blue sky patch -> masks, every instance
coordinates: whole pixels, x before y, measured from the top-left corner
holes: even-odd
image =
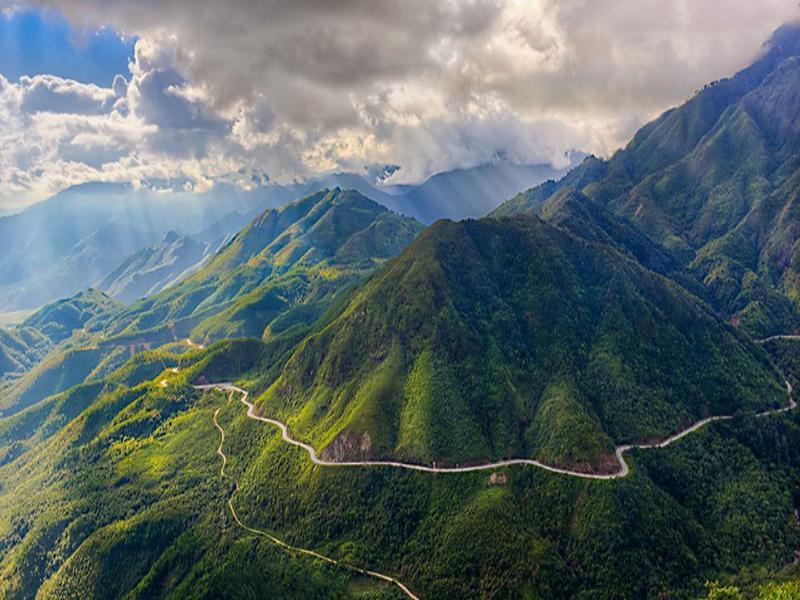
[[[93,83],[105,87],[110,87],[115,74],[120,73],[128,77],[128,62],[133,59],[135,38],[122,39],[116,32],[110,29],[83,31],[76,30],[59,14],[52,12],[43,13],[35,10],[22,10],[0,15],[0,74],[15,82],[23,75],[50,74],[87,83]]]

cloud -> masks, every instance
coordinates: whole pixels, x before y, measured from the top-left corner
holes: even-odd
[[[85,84],[48,75],[40,75],[33,77],[21,76],[19,86],[23,93],[20,109],[25,113],[45,112],[88,115],[108,112],[114,99],[114,92],[91,84]]]
[[[332,169],[357,169],[376,164],[399,165],[387,178],[393,182],[416,182],[438,171],[501,159],[522,162],[558,162],[572,148],[608,155],[640,125],[710,81],[731,74],[751,62],[775,27],[799,15],[795,0],[675,0],[408,0],[404,2],[365,0],[174,0],[167,2],[152,0],[43,0],[35,4],[62,12],[77,28],[107,25],[138,39],[130,72],[118,75],[108,89],[45,76],[0,84],[0,201],[21,193],[32,197],[79,178],[183,178],[203,186],[210,179],[243,169],[268,173],[272,179],[286,180]]]

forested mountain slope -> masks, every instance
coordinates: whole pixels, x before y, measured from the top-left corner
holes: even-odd
[[[258,402],[264,412],[286,416],[293,429],[335,458],[396,456],[410,461],[455,463],[524,455],[589,470],[614,470],[613,444],[664,436],[706,415],[753,411],[787,402],[782,380],[765,355],[717,318],[702,302],[672,282],[640,266],[606,243],[587,242],[535,218],[437,223],[367,283],[329,326],[301,343],[281,375]]]
[[[20,374],[28,370],[41,359],[49,348],[50,343],[47,337],[36,331],[28,329],[14,330],[0,329],[0,380],[10,375]]]
[[[799,319],[800,207],[798,180],[800,176],[800,122],[796,108],[800,103],[800,26],[790,25],[777,30],[760,59],[733,77],[710,84],[684,105],[669,111],[640,130],[630,143],[606,162],[590,158],[558,183],[550,182],[512,199],[493,214],[499,216],[539,210],[560,190],[571,187],[628,221],[686,265],[708,289],[718,309],[746,330],[760,336],[796,328]]]
[[[0,422],[0,593],[7,598],[83,596],[145,598],[245,596],[289,597],[401,598],[396,589],[284,550],[237,525],[226,506],[230,498],[242,522],[305,548],[399,577],[421,598],[537,595],[550,598],[598,597],[639,598],[655,593],[693,599],[704,593],[704,581],[777,571],[791,560],[800,536],[790,517],[794,506],[788,489],[796,473],[800,435],[796,415],[764,419],[742,419],[709,427],[666,449],[635,452],[631,477],[613,482],[581,480],[527,468],[505,468],[493,473],[434,475],[395,469],[338,469],[311,467],[305,453],[285,444],[275,429],[246,418],[242,406],[221,394],[192,392],[186,382],[233,377],[249,388],[285,361],[285,351],[274,341],[223,342],[181,359],[158,352],[143,353],[97,383],[79,386]],[[226,475],[221,477],[216,421],[225,429]]]
[[[112,339],[144,339],[166,341],[191,335],[197,341],[242,336],[262,336],[266,329],[281,331],[297,324],[307,325],[320,316],[338,294],[405,247],[423,227],[417,221],[396,214],[354,191],[337,189],[318,192],[279,209],[266,211],[251,222],[194,275],[156,295],[137,302],[121,313],[112,325],[105,329],[105,337]]]

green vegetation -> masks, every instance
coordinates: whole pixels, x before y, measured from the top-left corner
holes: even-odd
[[[104,294],[90,289],[75,296],[49,304],[30,315],[17,328],[10,330],[0,329],[0,391],[4,388],[3,384],[18,378],[31,369],[52,352],[55,347],[62,343],[66,347],[83,345],[88,337],[80,330],[91,321],[97,322],[111,317],[120,306]],[[3,397],[0,401],[0,414],[15,402]],[[70,340],[75,335],[75,342]]]
[[[22,327],[34,329],[46,336],[54,343],[62,342],[71,336],[73,332],[82,328],[92,321],[104,322],[114,316],[121,309],[122,305],[103,293],[92,289],[88,289],[72,297],[49,304],[34,313],[22,323]]]
[[[30,329],[8,330],[0,329],[0,381],[18,376],[28,370],[45,355],[50,346],[49,340],[38,331]]]
[[[614,456],[614,442],[602,429],[596,417],[590,414],[577,396],[575,386],[555,383],[548,387],[540,400],[536,415],[525,434],[527,445],[531,450],[532,454],[546,463],[558,466],[571,466],[589,471],[608,470],[614,471],[618,467],[617,460]],[[602,465],[599,460],[606,461]]]
[[[308,325],[317,319],[333,303],[340,292],[361,279],[408,244],[423,227],[416,221],[396,214],[353,191],[337,189],[318,192],[280,209],[266,211],[246,227],[196,274],[158,294],[135,303],[124,311],[110,324],[101,328],[108,344],[147,340],[155,344],[189,336],[203,342],[231,337],[272,335],[296,325]]]
[[[38,441],[0,468],[0,593],[9,598],[121,597],[140,598],[196,597],[401,598],[398,590],[303,557],[292,556],[237,527],[224,507],[238,482],[233,501],[241,520],[291,542],[346,561],[397,575],[423,598],[460,597],[636,598],[660,593],[675,598],[695,598],[706,593],[706,580],[742,587],[742,573],[779,571],[791,560],[800,536],[790,517],[800,449],[800,423],[795,415],[715,424],[664,450],[637,451],[631,458],[634,471],[628,479],[612,482],[578,480],[528,468],[443,476],[388,469],[327,469],[312,466],[304,453],[283,443],[275,428],[245,418],[243,406],[219,393],[197,395],[183,382],[224,372],[252,382],[283,352],[271,342],[245,341],[218,343],[205,352],[186,356],[181,374],[159,373],[152,383],[117,374],[93,387],[94,401],[82,406],[91,389],[84,385],[48,404],[51,417],[32,427]],[[216,409],[226,433],[227,477],[219,477],[218,434],[210,418]],[[549,397],[571,392],[568,386],[551,387]],[[155,384],[164,376],[172,382],[166,389]],[[135,371],[130,364],[117,373]]]
[[[242,598],[399,598],[395,587],[289,552],[237,526],[226,506],[229,499],[245,524],[344,562],[395,575],[423,598],[786,598],[797,596],[796,552],[800,545],[800,417],[796,411],[757,419],[751,413],[784,405],[783,373],[800,389],[800,344],[783,339],[756,346],[743,334],[787,333],[798,323],[799,279],[796,120],[800,83],[800,31],[779,30],[767,54],[736,77],[715,84],[646,127],[610,161],[590,159],[560,182],[549,182],[503,205],[490,220],[436,223],[411,243],[421,226],[382,208],[353,191],[327,190],[257,217],[196,274],[150,298],[124,308],[93,291],[45,308],[0,340],[0,366],[8,376],[0,391],[0,597]],[[712,423],[666,448],[630,451],[630,475],[620,480],[587,480],[527,467],[437,475],[394,468],[319,468],[267,424],[248,419],[242,404],[219,392],[200,394],[190,384],[233,380],[251,390],[261,412],[288,422],[292,432],[331,459],[396,457],[408,461],[458,464],[516,456],[592,472],[615,471],[614,445],[668,435],[709,414],[735,414],[734,419]],[[226,477],[221,476],[213,414],[225,431]],[[202,343],[222,339],[201,350],[182,342],[188,336]]]
[[[300,343],[278,379],[256,400],[265,412],[283,417],[297,433],[334,458],[399,456],[411,461],[453,463],[527,455],[580,468],[616,469],[612,444],[665,436],[706,415],[752,412],[786,403],[782,381],[764,353],[746,342],[686,291],[636,264],[606,244],[587,243],[535,218],[436,224],[370,280],[354,296],[338,317]]]
[[[795,110],[800,94],[800,46],[797,25],[786,25],[775,33],[764,56],[734,77],[711,84],[683,105],[666,113],[640,130],[630,143],[606,162],[590,158],[558,183],[548,182],[509,201],[494,212],[497,217],[536,211],[549,220],[560,202],[560,196],[574,189],[582,194],[588,211],[592,203],[631,223],[693,274],[697,282],[703,284],[715,307],[744,330],[758,337],[793,330],[800,322],[800,238],[796,225],[800,218],[800,196],[797,192],[800,163],[795,151],[797,135]]]
[[[182,383],[189,375],[171,375],[161,362],[171,356],[173,366],[177,361],[175,354],[154,352],[138,355],[102,382],[77,387],[0,422],[0,449],[17,443],[16,453],[6,455],[0,466],[0,595],[6,598],[37,596],[47,598],[130,596],[134,598],[175,597],[239,597],[250,594],[294,598],[370,597],[399,598],[395,589],[307,559],[297,558],[241,531],[223,509],[231,486],[218,479],[217,433],[210,419],[220,400],[216,395],[200,398]],[[249,366],[253,342],[220,344],[208,356],[188,355],[182,362],[192,373]],[[155,373],[173,382],[168,389],[143,380]],[[269,348],[254,356],[269,358]]]
[[[765,348],[773,358],[779,369],[785,374],[796,390],[800,390],[800,340],[782,339],[775,339],[764,344]]]

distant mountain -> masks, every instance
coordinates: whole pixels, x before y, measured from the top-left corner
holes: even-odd
[[[516,456],[535,457],[551,464],[600,471],[616,469],[613,444],[664,436],[705,415],[750,411],[785,403],[785,389],[765,354],[742,340],[695,297],[604,243],[588,242],[536,218],[439,223],[428,229],[405,251],[369,280],[331,324],[299,345],[278,379],[259,401],[272,414],[281,414],[301,438],[313,441],[324,455],[338,459],[397,457],[416,462],[460,463]]]
[[[39,306],[53,300],[54,294],[65,296],[74,294],[104,275],[118,264],[121,259],[154,242],[156,238],[152,232],[147,232],[131,225],[110,222],[103,225],[83,239],[48,266],[42,266],[38,273],[32,273],[23,280],[10,285],[0,287],[0,304],[14,308]]]
[[[193,270],[206,247],[171,231],[159,243],[134,255],[101,283],[114,293],[133,295],[142,290],[155,293],[127,307],[100,290],[88,289],[74,296],[45,305],[22,322],[16,330],[0,331],[0,416],[15,414],[47,397],[104,376],[136,352],[190,335],[201,341],[239,336],[274,337],[289,332],[295,336],[301,334],[353,285],[407,245],[422,228],[419,223],[396,214],[353,191],[324,190],[278,210],[268,209],[226,244],[224,248],[185,280],[156,293],[155,289],[187,270]]]
[[[158,294],[137,302],[121,313],[105,333],[110,339],[143,337],[162,340],[191,335],[199,341],[246,335],[260,337],[266,333],[274,334],[295,325],[308,325],[321,315],[337,295],[403,249],[423,227],[418,222],[394,213],[353,190],[338,189],[317,192],[281,208],[266,210],[235,236],[195,274]]]
[[[335,173],[306,184],[305,193],[310,194],[322,187],[340,187],[344,189],[354,189],[396,212],[412,217],[426,224],[445,218],[453,220],[482,217],[497,207],[505,200],[531,187],[549,179],[559,179],[568,169],[555,169],[547,165],[520,165],[505,163],[496,163],[435,174],[419,185],[381,187],[369,182],[359,174],[345,173]],[[578,161],[585,155],[574,152],[573,159]]]
[[[271,183],[245,191],[232,184],[218,183],[211,191],[202,193],[164,192],[133,188],[123,184],[93,183],[72,187],[15,215],[0,217],[0,304],[5,311],[35,308],[59,298],[72,295],[106,277],[134,254],[158,242],[165,233],[173,231],[208,244],[213,251],[266,208],[274,208],[294,199],[332,188],[353,189],[396,212],[428,224],[440,218],[460,219],[483,216],[505,199],[548,178],[557,177],[564,172],[545,166],[492,164],[435,175],[421,185],[390,189],[392,194],[354,173],[335,173],[305,182],[283,186]]]
[[[156,244],[145,247],[128,258],[94,285],[99,290],[124,303],[130,303],[137,299],[151,295],[161,291],[199,263],[206,256],[207,246],[199,243],[188,237],[170,231]]]
[[[496,208],[504,199],[508,199],[520,192],[548,180],[557,179],[564,175],[566,169],[555,169],[547,165],[518,165],[501,163],[480,166],[437,174],[396,199],[395,209],[403,212],[407,211],[423,222],[430,223],[441,218],[460,220],[467,218],[481,218]]]
[[[493,213],[497,216],[540,210],[552,195],[569,186],[581,191],[587,198],[626,219],[688,267],[707,288],[717,308],[739,326],[759,336],[792,330],[800,324],[800,158],[800,116],[795,108],[800,104],[800,25],[782,26],[767,44],[763,56],[735,76],[707,86],[692,99],[642,128],[628,145],[606,162],[591,157],[558,183],[546,183],[515,198]]]
[[[71,295],[91,285],[135,252],[158,241],[167,231],[174,230],[186,234],[210,227],[231,211],[248,214],[285,203],[295,194],[290,189],[275,185],[246,192],[233,185],[218,185],[210,192],[194,194],[180,192],[164,193],[137,189],[121,184],[86,184],[68,189],[15,215],[0,218],[0,304],[6,311],[24,308],[35,308],[58,298]]]
[[[262,211],[259,210],[254,213],[243,214],[235,210],[228,213],[224,216],[203,229],[191,234],[192,238],[208,244],[221,243],[225,241],[237,233]]]

